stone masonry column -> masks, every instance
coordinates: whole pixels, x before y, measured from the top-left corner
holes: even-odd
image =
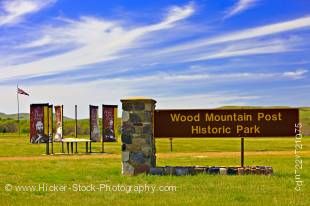
[[[135,98],[121,99],[122,105],[122,134],[121,138],[122,142],[122,175],[135,175],[141,173],[148,173],[152,167],[156,167],[155,145],[154,130],[153,126],[154,124],[154,113],[156,101],[152,99],[139,97]]]

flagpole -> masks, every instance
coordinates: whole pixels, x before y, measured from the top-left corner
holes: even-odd
[[[18,83],[17,85],[17,91],[16,89],[17,97],[17,101],[18,111],[17,115],[18,119],[18,126],[19,138],[20,136],[20,122],[19,107],[19,102],[18,87]]]

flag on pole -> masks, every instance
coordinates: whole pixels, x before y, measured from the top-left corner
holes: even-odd
[[[20,135],[20,120],[19,105],[19,94],[20,94],[24,95],[29,96],[29,94],[23,90],[18,87],[18,83],[17,85],[17,95],[16,93],[17,99],[18,113],[18,127],[19,137]]]
[[[17,88],[17,93],[20,94],[29,96],[29,94],[23,90],[19,88]]]

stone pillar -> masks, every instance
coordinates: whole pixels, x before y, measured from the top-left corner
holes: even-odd
[[[135,175],[141,173],[148,173],[152,167],[156,167],[156,164],[154,130],[153,126],[154,122],[154,113],[156,101],[152,99],[144,98],[131,98],[127,99],[122,99],[122,134],[121,138],[122,142],[122,175]]]

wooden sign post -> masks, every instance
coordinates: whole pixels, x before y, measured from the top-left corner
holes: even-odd
[[[244,139],[242,136],[241,141],[241,167],[244,167]]]

